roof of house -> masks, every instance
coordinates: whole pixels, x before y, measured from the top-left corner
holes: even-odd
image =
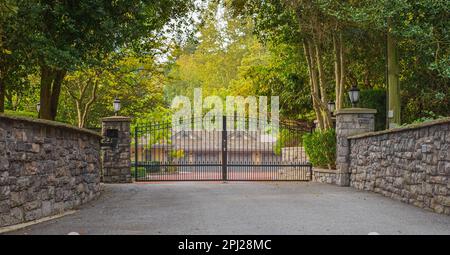
[[[171,137],[170,147],[173,149],[188,151],[222,151],[222,131],[180,131],[174,133]],[[277,138],[268,134],[266,134],[260,131],[227,131],[227,151],[238,151],[242,152],[253,151],[273,151]],[[164,146],[169,147],[169,144],[165,143],[152,144],[152,148],[163,148]]]

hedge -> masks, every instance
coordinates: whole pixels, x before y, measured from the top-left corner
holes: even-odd
[[[311,163],[316,167],[325,167],[331,169],[335,169],[336,149],[336,137],[334,128],[329,130],[321,131],[317,130],[312,133],[305,134],[303,137],[303,144],[305,151],[308,156]]]

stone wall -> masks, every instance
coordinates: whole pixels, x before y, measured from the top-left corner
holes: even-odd
[[[21,223],[60,213],[74,208],[95,198],[100,194],[100,135],[94,132],[51,121],[38,120],[0,115],[0,227]]]
[[[323,169],[314,168],[313,171],[313,175],[312,180],[315,182],[330,184],[336,184],[337,182],[337,170],[333,170]]]
[[[375,130],[375,117],[376,111],[375,109],[359,108],[344,108],[336,111],[336,159],[337,177],[336,184],[340,186],[349,186],[350,184],[349,156],[350,148],[348,137],[354,135],[370,132]]]
[[[450,118],[418,125],[349,137],[350,143],[350,158],[351,186],[358,189],[371,191],[423,208],[450,215]]]
[[[281,148],[282,152],[281,154],[282,158],[281,160],[284,162],[309,162],[309,159],[305,151],[304,147],[283,147],[285,148]]]
[[[103,162],[103,182],[108,183],[132,183],[131,164],[131,137],[130,130],[131,118],[120,116],[113,116],[113,117],[102,118],[102,135],[106,137],[108,136],[108,130],[117,132],[117,137],[111,146],[106,146],[102,148],[103,156],[102,158]]]

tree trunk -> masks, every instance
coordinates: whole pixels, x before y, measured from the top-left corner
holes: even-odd
[[[335,56],[334,62],[335,76],[335,98],[336,110],[339,110],[341,107],[341,96],[340,91],[341,71],[341,61],[339,51],[339,44],[335,34],[332,35],[333,47],[333,52]]]
[[[6,87],[5,82],[4,84],[3,79],[0,78],[0,113],[4,113],[5,107],[5,101]]]
[[[339,98],[339,102],[336,104],[340,110],[343,106],[343,102],[344,94],[346,73],[345,66],[346,68],[345,61],[345,52],[343,39],[342,32],[340,32],[339,39],[340,43],[339,41],[340,66],[340,75]]]
[[[67,83],[63,84],[66,88],[69,95],[74,101],[76,106],[77,114],[77,123],[79,128],[84,128],[86,124],[87,120],[88,114],[97,97],[97,93],[99,82],[99,77],[102,72],[96,72],[95,77],[88,78],[86,82],[80,81],[81,82],[76,82],[78,91],[78,95],[72,91],[76,88],[69,87]],[[90,96],[86,97],[86,94],[90,87],[92,87],[90,92]],[[84,104],[83,104],[86,99],[89,100]],[[85,75],[86,76],[90,75],[87,72]]]
[[[51,108],[52,120],[55,120],[57,115],[57,111],[59,103],[59,99],[61,90],[61,85],[66,73],[66,71],[62,70],[57,70],[56,73],[55,78],[53,82],[51,100],[50,106]]]
[[[75,99],[75,101],[77,112],[78,127],[81,128],[82,128],[84,124],[81,122],[83,122],[82,118],[81,109],[81,100],[77,99]]]
[[[332,126],[331,113],[330,112],[326,106],[328,102],[327,97],[326,90],[326,86],[324,70],[322,59],[322,53],[320,47],[317,42],[313,38],[314,47],[315,51],[316,61],[318,69],[319,83],[320,92],[321,96],[322,112],[324,123],[324,129],[328,129],[333,127]]]
[[[3,69],[0,69],[0,113],[4,113],[5,109],[5,101],[6,85],[3,80],[3,73],[4,73]],[[4,50],[3,49],[3,30],[1,26],[0,28],[0,51]],[[1,64],[3,65],[5,63],[0,63]]]
[[[389,128],[393,128],[397,126],[401,125],[401,117],[400,112],[401,108],[400,101],[400,96],[399,73],[399,68],[397,48],[397,43],[395,37],[391,33],[391,22],[389,18],[388,21],[387,44],[387,56],[388,90],[388,110],[392,113],[392,117],[389,117]]]
[[[51,109],[50,105],[51,97],[51,89],[52,83],[54,79],[54,75],[52,71],[47,67],[41,66],[41,73],[40,100],[40,107],[39,118],[44,119],[52,120]]]
[[[65,77],[66,71],[62,70],[55,70],[45,66],[41,66],[41,77],[40,100],[40,109],[39,118],[51,120],[55,120],[57,113],[58,104],[61,88],[61,84]]]
[[[335,88],[336,110],[340,110],[343,106],[344,92],[345,73],[345,69],[344,48],[342,38],[342,32],[339,32],[338,37],[335,32],[332,37],[333,41],[333,52],[335,56],[334,62],[335,74]]]
[[[91,107],[95,101],[97,97],[98,82],[99,84],[98,78],[97,78],[93,85],[92,92],[90,100],[86,103],[85,108],[83,112],[81,125],[80,128],[82,128],[85,126],[87,119],[88,114]]]
[[[311,95],[313,106],[314,111],[315,111],[319,129],[323,130],[324,128],[323,116],[322,116],[318,100],[319,96],[318,94],[317,77],[317,73],[315,69],[315,62],[311,55],[311,48],[310,43],[308,43],[305,39],[303,43],[304,53],[307,63],[309,72],[310,84]]]

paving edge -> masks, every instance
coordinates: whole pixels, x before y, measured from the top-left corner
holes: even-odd
[[[76,210],[71,210],[60,214],[46,217],[36,220],[24,223],[14,225],[3,227],[0,228],[0,234],[7,233],[7,232],[16,231],[30,226],[48,221],[63,217],[69,215],[73,214],[78,211]]]

